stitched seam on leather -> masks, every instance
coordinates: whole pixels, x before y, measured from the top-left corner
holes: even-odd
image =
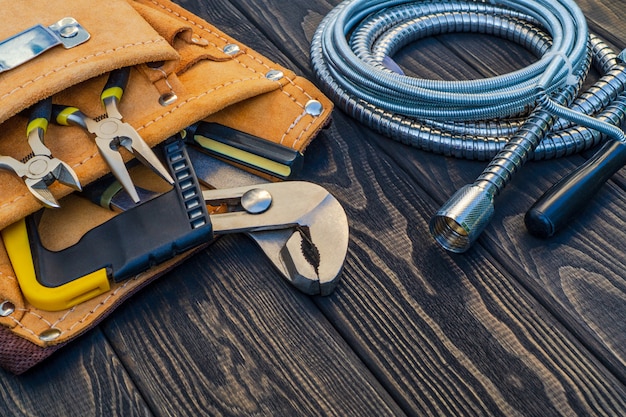
[[[54,327],[59,323],[65,320],[74,310],[74,308],[70,308],[72,309],[67,310],[63,315],[54,322],[50,324],[50,327]]]
[[[89,317],[97,312],[100,308],[106,304],[114,297],[120,292],[127,287],[130,283],[136,281],[142,274],[140,274],[124,282],[124,284],[117,288],[113,291],[99,303],[81,318],[77,320],[67,328],[68,332],[72,331],[77,325],[82,324],[87,321]]]
[[[28,197],[28,193],[21,194],[23,195],[18,196],[12,200],[6,202],[1,205],[0,208],[1,209],[5,207],[13,204],[21,199],[26,197],[27,195]]]
[[[155,0],[152,0],[151,3],[165,11],[204,31],[218,39],[226,43],[230,42],[228,39],[214,32],[210,29],[178,13]],[[257,56],[251,54],[246,51],[245,55],[254,61],[268,69],[272,69],[268,65]],[[285,77],[291,85],[300,90],[308,99],[312,99],[312,96],[304,90],[301,86],[297,84],[290,77]],[[302,116],[298,116],[281,137],[280,143],[282,143],[284,139],[295,127]],[[298,101],[295,97],[281,87],[281,91],[291,99],[295,103],[304,109],[304,105]],[[311,127],[313,123],[311,123],[302,131],[300,133],[292,146],[293,149],[297,143],[302,137]],[[243,67],[256,73],[258,73],[258,71],[244,63],[235,57],[233,60]],[[218,45],[208,40],[207,41],[213,46],[218,48]]]
[[[229,39],[215,32],[209,27],[203,25],[186,17],[166,6],[162,4],[155,0],[152,0],[151,3],[156,6],[180,19],[181,19],[203,31],[217,39],[221,40],[222,42],[227,43],[231,42]],[[268,69],[272,68],[268,65],[257,56],[250,54],[246,52],[245,55],[246,56]],[[258,71],[235,58],[232,60],[238,63],[245,68],[253,71],[258,74]],[[207,39],[207,40],[213,47],[219,48],[219,45]]]
[[[117,52],[120,50],[133,47],[165,42],[161,37],[157,39],[149,40],[125,45],[112,49],[101,51],[88,55],[84,56],[57,68],[53,69],[30,80],[8,92],[0,96],[0,101],[10,96],[20,90],[25,88],[34,83],[51,75],[71,66],[90,59],[101,56]]]
[[[298,143],[302,138],[312,127],[319,116],[315,116],[300,132],[294,141],[291,147],[296,149]],[[284,140],[289,134],[293,130],[306,114],[306,112],[301,113],[287,129],[281,138],[280,143],[282,144]]]
[[[179,109],[190,103],[207,95],[222,88],[233,85],[237,83],[248,81],[258,80],[261,78],[255,77],[249,77],[230,81],[214,87],[202,93],[189,98],[173,107],[172,109],[160,115],[154,119],[145,123],[145,124],[136,128],[137,132],[164,118],[169,116],[174,113]]]
[[[306,91],[305,91],[303,87],[293,81],[292,79],[288,78],[287,79],[291,85],[300,90],[309,100],[313,99],[313,97]],[[298,101],[294,99],[294,101],[295,101],[297,102]],[[300,104],[299,101],[298,104]]]
[[[99,303],[81,318],[70,324],[70,326],[65,329],[59,329],[62,335],[73,330],[76,326],[85,322],[92,315],[96,313],[98,309],[107,303],[121,291],[127,287],[131,282],[135,281],[140,275],[137,276],[128,280],[122,285],[114,290]],[[29,309],[21,309],[18,310],[35,317],[46,324],[50,328],[52,328],[66,319],[71,313],[75,311],[75,306],[66,312],[53,323],[47,320],[42,316]],[[38,336],[33,330],[25,325],[22,321],[9,316],[16,325],[34,336]]]
[[[22,321],[9,316],[16,325],[27,332],[33,335],[34,336],[38,336],[33,330],[23,324]],[[34,316],[45,323],[49,327],[51,327],[51,323],[40,315],[32,312],[31,310],[25,309],[21,309],[18,311],[22,311],[33,316]]]
[[[198,95],[191,97],[177,105],[167,112],[160,115],[156,118],[136,128],[137,132],[164,118],[172,114],[177,110],[190,102],[203,97],[219,89],[241,82],[256,80],[260,79],[260,77],[248,77],[230,81],[214,87]],[[26,191],[24,194],[4,203],[0,205],[0,209],[13,204],[17,201],[28,196],[30,194]],[[81,165],[99,155],[97,152],[77,163],[79,164],[72,165],[73,168]]]
[[[313,116],[313,120],[302,130],[300,132],[291,146],[294,149],[296,149],[298,142],[302,139],[303,135],[309,131],[316,121],[321,115],[319,116]],[[296,117],[296,118],[283,134],[280,140],[280,143],[283,144],[284,140],[297,125],[305,114],[305,111]],[[286,77],[290,84],[292,86],[296,88],[302,92],[310,101],[313,97],[299,85],[295,83],[292,79]],[[297,105],[304,109],[305,107],[299,100],[290,93],[283,88],[281,88],[282,93],[286,95]]]
[[[4,99],[19,90],[41,79],[82,61],[118,51],[122,49],[151,43],[164,42],[163,38],[149,41],[126,45],[110,50],[103,51],[84,57],[48,72],[35,78],[5,94],[0,99]],[[259,79],[252,77],[232,81],[213,88],[201,94],[189,98],[171,110],[148,122],[136,130],[140,130],[170,115],[188,103],[205,96],[221,88],[240,82]],[[76,326],[83,323],[101,307],[129,285],[132,280],[128,280],[121,286],[117,288],[81,318],[77,320],[64,331],[60,329],[62,333],[73,330]],[[156,1],[152,1],[153,4],[195,26],[223,42],[229,42],[228,39],[199,24],[160,4]],[[51,327],[53,327],[67,318],[74,309],[73,307],[52,324],[42,316],[30,310],[25,310],[26,313],[36,317]],[[298,115],[282,136],[281,141],[291,132],[304,117],[305,113]],[[314,117],[312,121],[302,130],[294,142],[293,147],[314,124],[318,117]],[[290,84],[298,89],[308,98],[313,98],[301,86],[297,84],[290,77],[284,77]],[[258,57],[246,52],[246,56],[269,70],[270,67]],[[305,106],[281,87],[281,92],[290,98],[294,103],[303,108]],[[260,72],[238,59],[234,59],[238,64],[256,74]],[[12,318],[17,325],[37,337],[34,331],[27,327],[19,320]],[[73,166],[79,166],[98,155],[96,153]],[[4,205],[10,204],[29,194],[25,194]],[[218,45],[209,41],[213,46],[218,47]]]
[[[21,321],[9,316],[14,323],[20,328],[29,333],[33,335],[33,336],[37,336],[35,332],[29,328],[24,325]],[[25,311],[26,313],[30,313],[30,311],[28,310],[19,310],[21,311]]]
[[[175,11],[158,2],[153,0],[151,2],[152,4],[177,17],[200,29],[204,30],[213,35],[213,36],[226,42],[228,42],[228,40],[216,34],[208,28],[206,28],[200,24],[195,22]],[[211,45],[217,48],[218,45],[209,41]]]
[[[0,272],[0,277],[6,278],[11,280],[14,281],[16,280],[16,277],[14,275],[8,274],[7,274]]]

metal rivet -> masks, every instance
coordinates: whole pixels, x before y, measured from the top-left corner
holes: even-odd
[[[209,44],[208,40],[200,38],[192,37],[191,40],[191,42],[197,45],[202,46],[206,46]]]
[[[39,334],[39,339],[43,341],[48,342],[56,340],[62,333],[60,329],[54,328],[50,328],[46,330]]]
[[[171,92],[163,94],[159,98],[159,102],[161,106],[168,106],[172,104],[177,101],[178,98],[176,94],[172,92]]]
[[[76,20],[72,18],[63,18],[55,24],[59,27],[58,32],[61,37],[66,38],[71,38],[76,36],[79,32],[78,24]]]
[[[248,213],[253,214],[259,214],[265,212],[270,206],[272,202],[272,196],[268,191],[263,189],[256,188],[250,190],[243,194],[241,198],[241,205]]]
[[[4,317],[8,316],[13,313],[15,309],[15,305],[11,302],[7,300],[7,301],[2,302],[0,305],[0,317]]]
[[[309,100],[305,105],[305,110],[307,114],[314,116],[319,116],[323,111],[323,106],[319,101],[315,100]]]
[[[77,35],[79,31],[79,29],[75,26],[66,26],[61,29],[60,33],[61,37],[66,38],[71,38]]]
[[[266,78],[273,81],[277,81],[283,78],[284,75],[282,71],[276,70],[271,70],[267,72],[265,76]]]
[[[240,52],[240,48],[239,45],[235,44],[228,44],[224,46],[223,51],[225,54],[230,55],[235,55]]]

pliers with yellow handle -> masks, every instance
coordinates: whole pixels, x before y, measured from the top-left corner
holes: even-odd
[[[152,169],[160,176],[171,184],[175,183],[168,171],[152,150],[131,125],[123,121],[118,106],[128,82],[131,67],[125,67],[111,72],[101,95],[101,100],[106,112],[105,116],[93,119],[82,113],[78,108],[61,105],[53,105],[52,114],[55,122],[61,125],[74,125],[79,126],[96,136],[95,141],[99,152],[109,166],[113,174],[136,204],[140,198],[127,170],[119,150],[122,147],[128,150],[141,162]]]
[[[51,116],[52,100],[47,98],[34,105],[31,110],[27,131],[28,142],[32,152],[21,160],[6,156],[0,156],[0,168],[10,170],[23,179],[28,189],[44,206],[54,208],[59,207],[59,204],[48,187],[56,181],[79,191],[82,189],[77,176],[71,167],[66,163],[52,156],[50,149],[44,143],[44,138]]]

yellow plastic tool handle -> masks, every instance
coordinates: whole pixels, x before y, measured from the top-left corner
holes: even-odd
[[[118,102],[120,101],[128,83],[129,78],[130,74],[130,67],[124,67],[122,68],[116,69],[110,72],[108,79],[105,85],[101,94],[101,98],[103,106],[108,98],[114,98]]]
[[[29,118],[29,122],[27,126],[27,137],[29,137],[31,132],[37,129],[41,129],[44,134],[47,130],[51,116],[52,106],[52,102],[51,98],[46,98],[32,106],[31,111]]]
[[[22,292],[26,300],[33,306],[42,310],[53,311],[65,310],[110,290],[109,278],[104,268],[74,280],[67,284],[57,287],[47,287],[40,284],[37,279],[32,257],[25,220],[23,219],[1,230],[3,241]]]

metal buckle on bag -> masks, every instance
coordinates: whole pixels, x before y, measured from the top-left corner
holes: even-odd
[[[72,17],[65,17],[54,24],[50,26],[46,27],[40,24],[34,26],[4,40],[0,42],[0,73],[14,68],[36,57],[49,49],[62,44],[67,50],[85,42],[90,38],[90,34]]]

